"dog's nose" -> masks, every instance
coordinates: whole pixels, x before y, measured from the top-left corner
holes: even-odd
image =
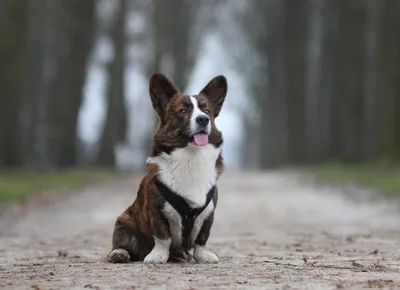
[[[200,115],[202,116],[198,116],[196,119],[196,121],[200,126],[204,127],[208,125],[209,121],[209,117],[205,115]]]

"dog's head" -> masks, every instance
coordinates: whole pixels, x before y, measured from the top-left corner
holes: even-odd
[[[225,76],[218,76],[211,80],[198,95],[183,95],[163,74],[154,74],[150,81],[150,94],[153,107],[159,116],[160,121],[157,131],[154,136],[154,147],[155,153],[165,152],[170,153],[173,149],[185,147],[189,145],[200,146],[211,144],[216,147],[220,147],[222,143],[222,135],[215,125],[215,118],[219,115],[227,93],[227,82]]]

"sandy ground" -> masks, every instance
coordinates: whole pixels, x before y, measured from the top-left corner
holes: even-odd
[[[400,289],[400,213],[393,203],[353,197],[370,196],[370,192],[354,189],[342,190],[325,185],[319,185],[286,172],[265,173],[227,173],[220,179],[220,198],[209,246],[220,258],[220,263],[215,265],[189,264],[146,265],[140,262],[122,265],[107,264],[101,261],[110,248],[113,224],[116,217],[134,198],[139,180],[132,178],[88,187],[74,193],[68,194],[48,205],[32,205],[25,214],[3,216],[0,220],[0,289],[219,289],[360,289],[365,288]]]

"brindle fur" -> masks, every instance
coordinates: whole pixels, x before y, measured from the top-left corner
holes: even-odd
[[[121,249],[128,251],[130,261],[142,261],[151,251],[155,245],[153,236],[162,239],[171,238],[168,221],[162,211],[166,201],[159,192],[154,182],[159,174],[157,166],[149,163],[146,167],[148,172],[141,182],[134,202],[116,219],[112,242],[112,250]],[[169,154],[176,148],[184,148],[191,140],[187,125],[181,125],[188,123],[188,114],[183,116],[179,113],[181,109],[192,110],[189,96],[181,94],[169,80],[161,74],[154,74],[150,82],[150,92],[152,104],[159,117],[159,125],[153,139],[153,146],[150,156],[156,156],[163,152]],[[200,109],[210,109],[211,132],[209,136],[209,143],[217,147],[221,146],[223,141],[221,132],[217,130],[213,119],[219,115],[226,92],[226,81],[224,77],[220,76],[210,81],[197,97]],[[209,237],[214,218],[214,211],[205,220],[195,241],[183,240],[179,247],[171,247],[169,261],[186,261],[190,250],[196,244],[201,246],[205,245]],[[128,262],[126,257],[117,255],[108,255],[108,261],[113,263]],[[215,165],[218,175],[223,172],[223,160],[220,154]],[[214,210],[217,206],[218,196],[217,186],[215,186],[213,202]],[[212,98],[216,95],[224,96],[220,98]]]

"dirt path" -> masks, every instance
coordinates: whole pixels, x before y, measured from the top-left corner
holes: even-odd
[[[290,173],[277,173],[242,174],[226,173],[220,181],[220,199],[216,214],[216,221],[208,246],[220,256],[220,263],[216,265],[186,264],[146,265],[140,263],[117,265],[102,263],[101,258],[109,251],[111,234],[115,217],[132,201],[137,187],[138,179],[131,179],[87,188],[66,197],[50,206],[32,209],[22,216],[0,221],[0,289],[82,289],[86,288],[99,289],[347,289],[373,288],[400,289],[400,213],[390,204],[348,199],[340,190],[324,186],[316,186],[310,181],[300,180]],[[59,251],[68,251],[67,257],[59,256]]]

